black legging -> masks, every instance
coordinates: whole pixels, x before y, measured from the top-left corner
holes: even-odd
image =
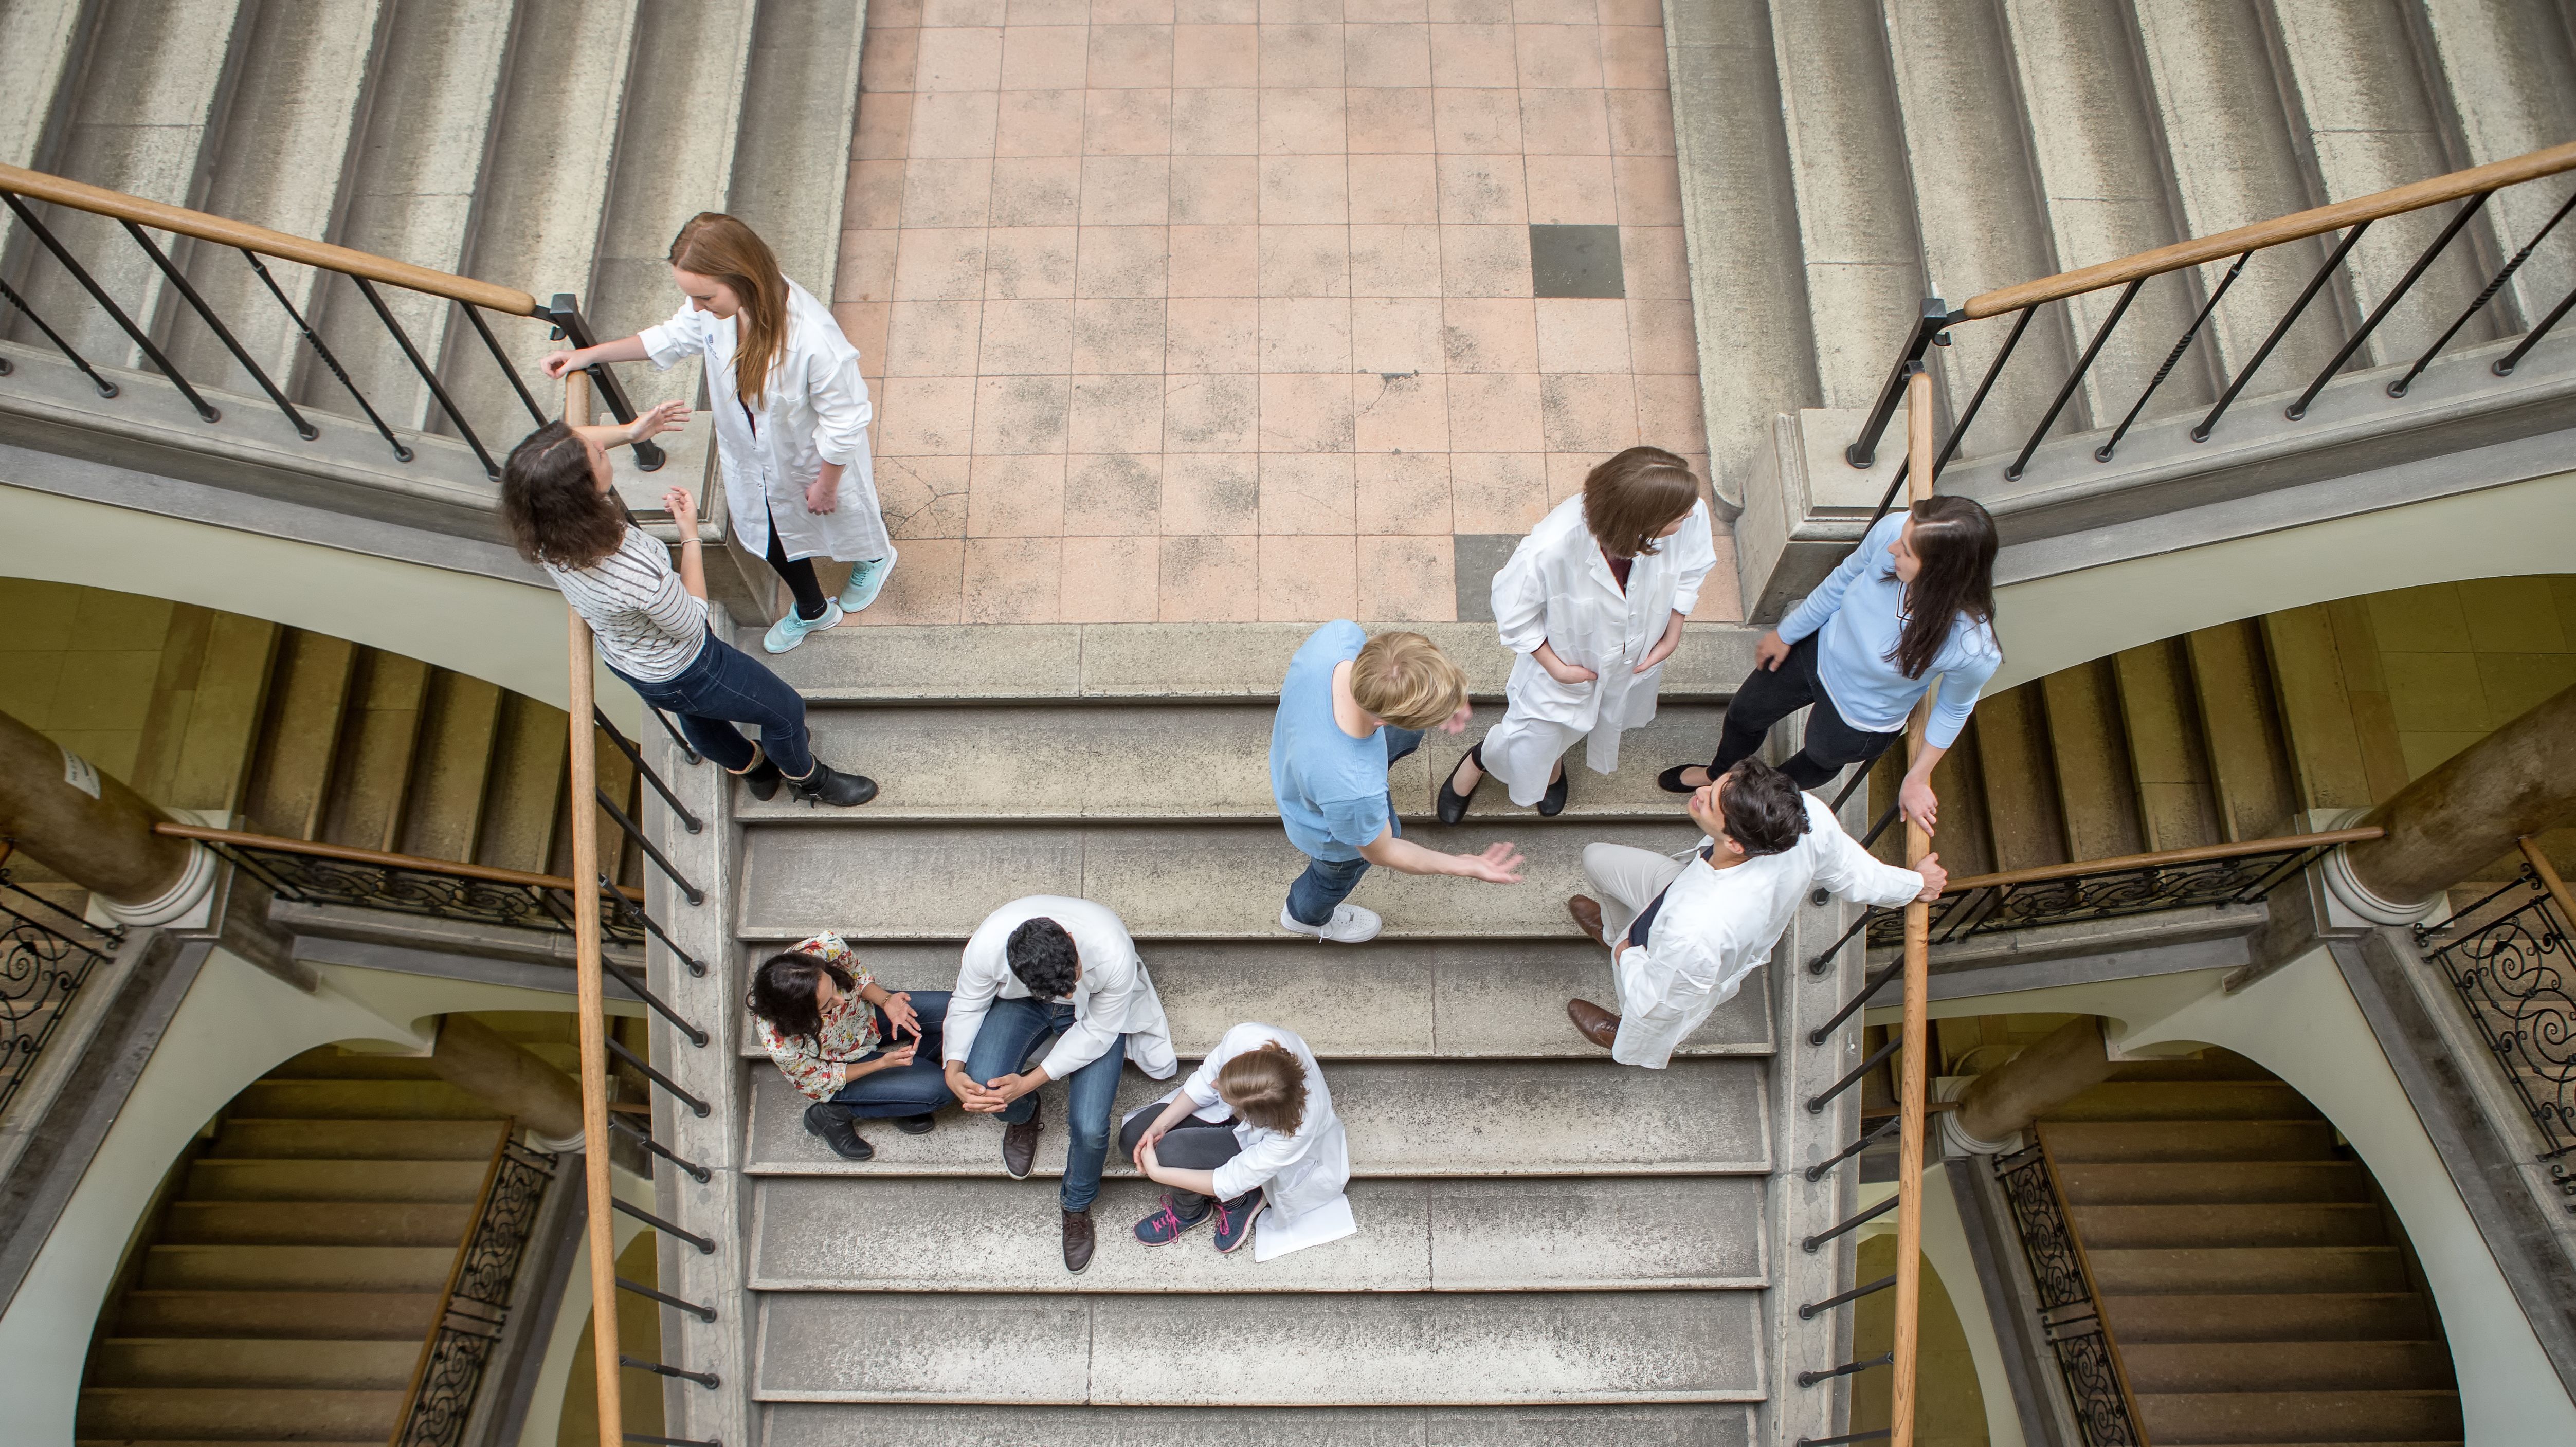
[[[1233,1133],[1234,1119],[1230,1114],[1223,1122],[1210,1123],[1193,1116],[1186,1117],[1158,1142],[1156,1156],[1162,1166],[1173,1169],[1216,1170],[1242,1150]],[[1158,1104],[1135,1116],[1122,1127],[1119,1140],[1121,1154],[1131,1158],[1144,1134],[1165,1108]],[[1175,1205],[1186,1213],[1195,1203],[1205,1204],[1206,1198],[1195,1193],[1174,1191]]]
[[[784,554],[772,508],[769,517],[769,536],[766,560],[788,585],[794,597],[798,616],[807,621],[822,617],[828,605],[811,559],[788,559]]]
[[[1771,727],[1792,712],[1812,704],[1800,751],[1781,767],[1801,791],[1820,788],[1849,764],[1869,765],[1901,735],[1902,730],[1877,734],[1852,727],[1839,714],[1817,676],[1818,640],[1812,634],[1791,646],[1791,654],[1775,672],[1757,666],[1728,704],[1719,750],[1708,768],[1712,779],[1759,751]]]

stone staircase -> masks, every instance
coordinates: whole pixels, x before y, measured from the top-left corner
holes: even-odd
[[[2197,1444],[2398,1443],[2419,1447],[2462,1440],[2459,1398],[2437,1311],[2392,1214],[2375,1198],[2367,1170],[2296,1090],[2240,1057],[2213,1049],[2205,1060],[2131,1063],[2049,1113],[2039,1123],[2149,1439],[2163,1447]]]
[[[168,1199],[129,1263],[125,1291],[102,1312],[85,1379],[78,1428],[82,1443],[383,1443],[392,1436],[457,1253],[464,1242],[505,1124],[473,1096],[435,1077],[426,1060],[346,1054],[326,1046],[295,1057],[243,1091],[215,1119],[195,1156],[176,1168]]]
[[[2576,139],[2576,42],[2565,7],[2550,0],[2363,5],[2260,0],[1667,0],[1665,15],[1713,468],[1726,478],[1745,475],[1780,410],[1867,407],[1929,295],[1956,306],[1974,294]],[[2355,366],[2413,359],[2567,197],[2564,183],[2507,190],[2367,342]],[[2146,408],[2149,419],[2208,407],[2289,306],[2329,247],[2323,237],[2257,254],[2213,319],[2214,334],[2184,359]],[[2226,268],[2221,264],[2148,282],[2057,424],[2059,434],[2111,426],[2129,408]],[[2304,385],[2449,218],[2447,206],[2374,225],[2343,280],[2285,336],[2254,393]],[[1964,443],[1963,460],[2019,447],[2118,297],[2112,289],[2040,313]],[[2545,246],[2453,346],[2521,332],[2576,283],[2576,250]],[[1932,362],[1954,410],[1973,392],[2007,330],[1994,323],[1964,329]]]

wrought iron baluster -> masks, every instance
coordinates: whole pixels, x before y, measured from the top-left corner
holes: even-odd
[[[2224,413],[2285,336],[2372,223],[2366,219],[2352,226],[2310,279],[2290,308],[2285,312],[2253,356],[2231,382],[2203,420],[2188,433],[2193,442],[2205,442]]]
[[[2366,340],[2465,226],[2482,208],[2492,191],[2476,193],[2460,208],[2432,243],[2423,251],[2403,277],[2346,341],[2300,397],[2284,413],[2289,420],[2301,420],[2323,387]]]
[[[711,1171],[707,1168],[679,1157],[654,1139],[648,1131],[612,1112],[608,1118],[611,1128],[624,1133],[637,1142],[640,1148],[669,1162],[703,1184],[711,1180]]]
[[[2096,462],[2107,462],[2154,393],[2167,378],[2200,332],[2220,301],[2242,273],[2253,252],[2249,250],[2237,257],[2203,306],[2170,351],[2112,435],[2094,453]]]
[[[2004,343],[1981,380],[1969,403],[1953,424],[1934,462],[1933,476],[1936,483],[1941,472],[1963,442],[1966,431],[1980,411],[1999,375],[2027,330],[2038,306],[2034,305],[2021,309]]]
[[[603,787],[594,787],[598,803],[624,832],[639,845],[642,852],[678,887],[693,906],[704,904],[705,894],[679,872],[676,867],[645,835],[640,828],[611,797]]]
[[[1813,1255],[1825,1244],[1897,1208],[1900,1197],[1892,1193],[1878,1203],[1863,1210],[1830,1228],[1802,1239],[1801,1250]]]
[[[1893,1365],[1894,1354],[1892,1350],[1875,1357],[1848,1362],[1827,1370],[1799,1372],[1796,1379],[1799,1386],[1810,1387],[1827,1380],[1856,1373],[1878,1367]]]
[[[1796,1447],[1845,1447],[1849,1444],[1889,1439],[1892,1435],[1892,1428],[1882,1428],[1822,1438],[1799,1438]]]
[[[2500,377],[2510,375],[2532,348],[2538,344],[2576,305],[2576,288],[2571,288],[2567,295],[2560,300],[2538,325],[2525,335],[2521,342],[2491,367],[2492,374]]]
[[[714,1308],[695,1303],[623,1277],[617,1277],[616,1286],[630,1292],[689,1313],[710,1325],[719,1318]],[[659,1439],[638,1439],[630,1436],[628,1440],[663,1440]]]
[[[1807,1100],[1804,1105],[1810,1114],[1821,1114],[1826,1104],[1858,1083],[1871,1071],[1895,1053],[1901,1044],[1900,1040],[1891,1038],[1886,1044],[1832,1085]]]
[[[720,1386],[720,1378],[714,1373],[692,1371],[659,1362],[649,1361],[621,1353],[618,1359],[621,1366],[671,1378],[688,1380],[712,1390]]]
[[[716,1244],[708,1238],[686,1230],[678,1225],[617,1197],[611,1197],[611,1204],[616,1210],[655,1228],[672,1237],[695,1246],[701,1254],[712,1255]]]
[[[1808,961],[1807,970],[1810,975],[1820,976],[1824,974],[1840,950],[1854,935],[1858,934],[1880,914],[1875,911],[1864,911],[1831,945]]]
[[[572,293],[557,293],[543,312],[576,350],[596,346],[596,340]],[[592,379],[597,394],[620,423],[631,422],[639,415],[615,374],[603,363],[583,369]],[[635,442],[629,447],[640,471],[657,471],[667,459],[664,450],[648,439]]]
[[[677,1013],[675,1009],[618,963],[603,958],[602,967],[624,987],[688,1038],[694,1047],[702,1048],[710,1041],[708,1033]]]
[[[258,255],[246,248],[237,248],[291,319],[316,355],[350,395],[402,463],[414,461],[414,452],[398,439],[301,312],[285,294]]]
[[[1890,1115],[1878,1125],[1866,1131],[1851,1144],[1832,1156],[1807,1167],[1802,1174],[1811,1182],[1818,1181],[1840,1164],[1866,1151],[1870,1146],[1901,1126],[1902,1115]]]
[[[460,412],[455,403],[368,278],[352,276],[351,280],[360,291],[449,419],[480,461],[489,477],[497,478],[501,470]]]
[[[507,1322],[513,1285],[557,1157],[528,1149],[505,1136],[478,1208],[474,1227],[458,1257],[438,1313],[436,1325],[391,1439],[395,1447],[459,1447],[485,1365]]]
[[[1870,974],[1861,988],[1823,1024],[1808,1032],[1807,1039],[1810,1046],[1821,1046],[1832,1033],[1857,1012],[1902,968],[1903,961],[1900,955]]]
[[[1800,1319],[1811,1320],[1818,1313],[1890,1288],[1895,1284],[1896,1276],[1889,1275],[1839,1294],[1814,1302],[1803,1304],[1797,1309]]]
[[[642,908],[630,899],[606,877],[602,876],[600,882],[604,897],[608,898],[619,912],[639,924],[644,935],[659,943],[685,966],[692,976],[702,978],[707,974],[706,966],[676,944]]]
[[[2402,398],[2433,358],[2473,316],[2483,309],[2519,269],[2537,247],[2576,206],[2576,192],[2570,197],[2523,247],[2518,250],[2451,324],[2418,358],[2403,376],[2387,385],[2387,396]]]
[[[2069,401],[2146,279],[2141,276],[2126,286],[2109,314],[2097,329],[2091,341],[2016,458],[2003,472],[2007,480],[2018,479],[2041,441]]]
[[[454,303],[461,308],[538,427],[543,427],[551,420],[539,406],[500,346],[481,314],[481,309],[473,304],[459,301]]]
[[[702,831],[702,822],[684,806],[670,787],[643,759],[636,744],[626,739],[602,711],[594,707],[594,717],[598,726],[683,822],[689,833],[695,834]]]
[[[318,430],[301,415],[232,334],[188,279],[141,227],[128,219],[121,224],[194,311],[287,418],[301,439],[309,442],[318,438]]]
[[[80,371],[90,379],[102,398],[113,399],[119,395],[118,387],[99,373],[71,344],[51,327],[4,278],[0,278],[0,296],[32,322],[56,349]]]
[[[1956,318],[1938,297],[1923,300],[1917,322],[1904,350],[1873,405],[1859,435],[1846,450],[1846,460],[1852,467],[1865,470],[1874,464],[1875,449],[1898,404],[1903,400],[1911,370],[1920,366],[1928,350]]]
[[[708,1116],[711,1108],[708,1102],[691,1093],[647,1060],[611,1037],[605,1043],[609,1052],[635,1068],[649,1080],[691,1108],[693,1114],[701,1118]]]
[[[182,393],[203,421],[210,424],[219,421],[221,413],[197,393],[149,336],[116,304],[16,193],[0,191],[0,197],[45,247],[103,309],[111,316],[153,365]]]
[[[703,762],[702,756],[695,746],[661,709],[648,704],[647,712],[660,723],[676,745],[682,750],[689,764],[695,766]]]

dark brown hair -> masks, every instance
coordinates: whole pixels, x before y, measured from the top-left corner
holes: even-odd
[[[599,490],[587,445],[559,418],[533,431],[512,450],[501,471],[501,512],[514,546],[525,560],[582,569],[596,564],[620,546],[628,523],[618,499]]]
[[[848,971],[817,955],[791,951],[769,957],[756,969],[746,1003],[752,1013],[769,1024],[784,1039],[818,1040],[822,1026],[817,986],[820,979],[828,976],[840,992],[849,993],[855,989],[854,978]]]
[[[1216,1085],[1220,1096],[1243,1122],[1282,1134],[1293,1134],[1301,1127],[1306,1106],[1307,1089],[1302,1061],[1294,1052],[1274,1039],[1227,1061],[1218,1071]]]
[[[1781,853],[1794,846],[1809,830],[1804,795],[1786,773],[1756,758],[1743,759],[1729,769],[1718,799],[1727,837],[1743,848],[1747,855],[1756,857]]]
[[[1639,445],[1622,451],[1592,468],[1583,485],[1583,508],[1587,530],[1613,556],[1630,558],[1657,553],[1657,535],[1690,512],[1699,500],[1699,483],[1682,457],[1660,448]]]
[[[1999,542],[1991,515],[1973,499],[1955,495],[1938,495],[1913,503],[1911,547],[1922,567],[1906,589],[1907,616],[1895,647],[1885,655],[1909,679],[1924,676],[1961,615],[1978,624],[1991,624],[1994,612],[1991,576]]]
[[[726,283],[741,302],[743,325],[735,360],[736,394],[746,403],[757,404],[764,395],[769,371],[785,348],[787,285],[772,250],[747,224],[725,213],[702,212],[685,224],[672,242],[667,259],[677,268]]]

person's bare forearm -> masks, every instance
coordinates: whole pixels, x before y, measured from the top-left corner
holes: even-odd
[[[574,354],[573,366],[584,367],[602,363],[633,362],[648,360],[648,354],[639,333],[578,350]]]
[[[1199,1170],[1158,1167],[1149,1179],[1175,1190],[1211,1197],[1215,1196],[1214,1172],[1210,1170]]]
[[[1372,864],[1413,875],[1453,875],[1462,873],[1460,856],[1429,849],[1394,835],[1390,832],[1359,851]]]
[[[1928,783],[1936,766],[1947,751],[1946,747],[1930,745],[1926,743],[1908,768],[1907,777]]]

